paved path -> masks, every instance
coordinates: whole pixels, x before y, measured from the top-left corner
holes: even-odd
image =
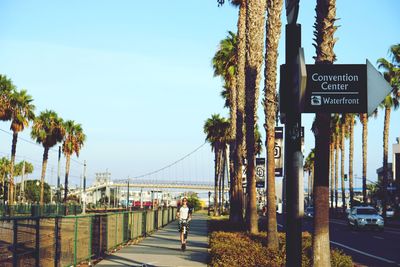
[[[207,216],[204,215],[194,214],[193,219],[190,225],[190,230],[187,244],[187,248],[185,252],[181,252],[177,223],[176,221],[168,225],[164,228],[155,232],[151,237],[148,237],[138,244],[126,247],[115,253],[107,257],[95,266],[144,266],[149,267],[153,266],[184,267],[207,266],[208,256]]]

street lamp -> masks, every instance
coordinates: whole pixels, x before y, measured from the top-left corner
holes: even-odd
[[[209,190],[208,195],[208,216],[210,216],[210,208],[211,204],[210,203],[211,193]]]

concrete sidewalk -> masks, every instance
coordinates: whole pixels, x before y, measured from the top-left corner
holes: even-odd
[[[177,222],[173,222],[164,228],[157,231],[151,236],[146,237],[143,241],[136,245],[128,246],[113,254],[108,256],[103,260],[99,262],[96,266],[144,266],[148,267],[155,266],[177,266],[181,267],[207,266],[208,256],[207,215],[194,214],[193,219],[190,224],[190,229],[187,244],[187,248],[185,252],[181,252],[179,237]]]

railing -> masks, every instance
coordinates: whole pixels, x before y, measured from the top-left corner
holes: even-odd
[[[89,262],[102,256],[106,252],[128,241],[148,234],[172,221],[176,214],[176,208],[142,211],[124,212],[69,216],[26,217],[0,218],[0,266],[75,266],[81,262]]]
[[[82,213],[82,209],[81,205],[67,204],[69,205],[59,204],[47,204],[43,205],[33,204],[19,204],[15,205],[0,205],[0,218],[8,217],[23,216],[29,216],[33,217],[55,215],[65,215],[65,211],[67,208],[67,214],[76,215]]]

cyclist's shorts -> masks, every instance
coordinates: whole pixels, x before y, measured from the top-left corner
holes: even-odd
[[[183,221],[181,220],[179,220],[178,227],[178,231],[181,232],[182,232],[183,228],[182,225],[183,227]],[[186,231],[188,232],[189,230],[189,222],[186,223],[187,225]]]

